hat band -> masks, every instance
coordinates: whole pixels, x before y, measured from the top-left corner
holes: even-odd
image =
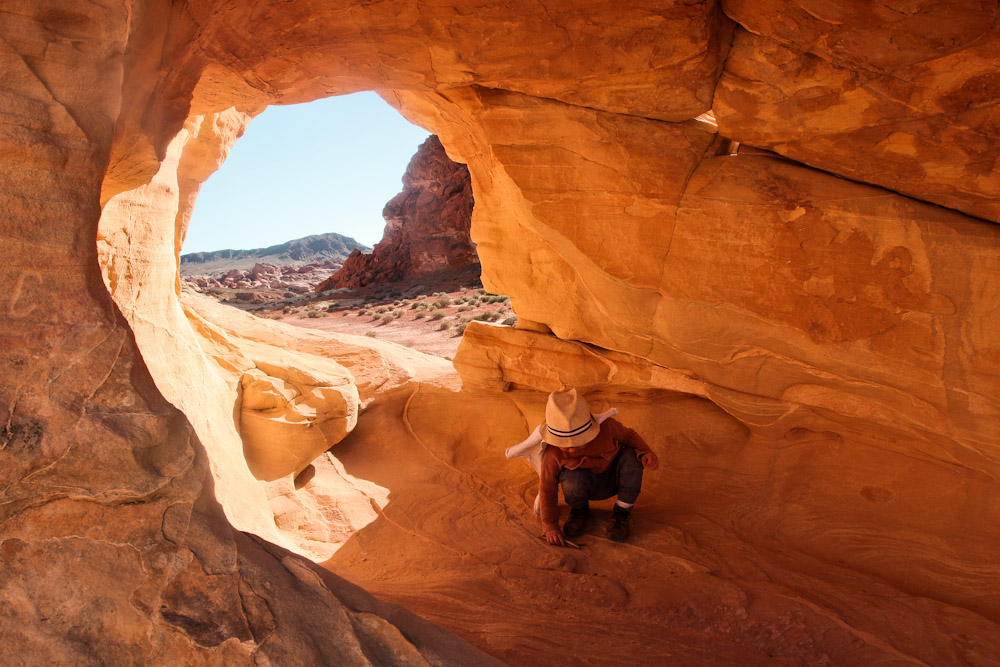
[[[568,438],[582,434],[589,429],[593,421],[593,416],[588,421],[578,428],[566,431],[557,430],[548,425],[546,427],[549,433],[557,437]]]

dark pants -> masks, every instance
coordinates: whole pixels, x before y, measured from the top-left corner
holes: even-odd
[[[561,469],[559,480],[566,503],[574,508],[581,509],[587,507],[589,500],[602,500],[617,495],[619,501],[631,504],[635,502],[640,492],[643,473],[643,467],[632,448],[623,447],[605,472],[597,474],[585,469]]]

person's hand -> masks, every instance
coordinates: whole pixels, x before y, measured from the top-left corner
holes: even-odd
[[[657,456],[652,452],[644,452],[638,455],[639,461],[644,467],[654,471],[658,469],[659,465]]]
[[[565,546],[565,541],[561,530],[556,529],[556,530],[545,531],[545,536],[548,543],[553,545],[560,546]]]

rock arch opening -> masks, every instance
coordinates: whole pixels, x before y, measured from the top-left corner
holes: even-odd
[[[962,214],[803,166],[717,150],[717,137],[690,120],[714,106],[723,130],[745,141],[808,155],[819,166],[848,165],[851,174],[886,184],[882,174],[859,167],[837,140],[868,132],[866,112],[885,91],[856,87],[856,110],[835,114],[840,134],[814,143],[800,126],[788,142],[768,113],[806,121],[816,115],[778,112],[788,100],[822,111],[826,96],[813,96],[812,69],[783,67],[801,57],[822,68],[824,81],[865,81],[847,70],[869,64],[834,53],[827,62],[787,35],[776,45],[762,16],[724,17],[719,4],[684,5],[675,11],[530,9],[522,22],[473,11],[454,13],[444,37],[434,7],[376,3],[344,9],[277,10],[264,3],[230,16],[193,3],[177,21],[169,73],[151,87],[133,72],[124,96],[147,104],[126,105],[112,149],[100,237],[106,278],[162,393],[189,416],[208,447],[220,497],[235,525],[286,544],[272,513],[242,507],[240,498],[269,499],[249,470],[232,414],[208,416],[206,406],[225,405],[248,372],[264,398],[283,394],[278,381],[336,394],[345,425],[373,389],[415,378],[411,359],[340,349],[362,378],[354,396],[340,368],[318,368],[283,349],[280,364],[265,359],[266,323],[233,345],[232,333],[177,304],[176,219],[187,188],[184,165],[200,150],[210,163],[247,115],[264,103],[305,99],[362,88],[378,89],[402,111],[439,135],[453,156],[469,165],[477,199],[475,237],[490,291],[513,294],[525,326],[511,333],[475,328],[477,339],[457,364],[466,379],[509,408],[504,439],[538,416],[532,398],[560,383],[611,391],[641,423],[667,433],[661,404],[682,397],[700,407],[694,428],[671,441],[685,498],[664,496],[676,529],[655,532],[663,570],[685,581],[691,599],[709,599],[687,615],[684,600],[636,597],[616,583],[577,578],[579,561],[555,559],[516,563],[506,573],[530,591],[538,570],[566,572],[565,581],[632,614],[638,604],[662,626],[686,617],[698,636],[765,660],[776,653],[807,661],[912,657],[905,639],[914,626],[926,631],[925,653],[941,663],[995,651],[996,596],[991,596],[996,511],[966,512],[995,489],[995,274],[996,229]],[[929,113],[900,103],[903,128],[878,143],[877,165],[904,165],[926,174],[908,114]],[[989,215],[990,197],[949,191],[956,173],[948,172],[926,193],[919,178],[892,173],[892,185]],[[487,465],[472,453],[433,450],[434,441],[414,437],[437,465]],[[807,618],[804,643],[780,646],[782,612]],[[440,414],[415,389],[404,404],[441,430]],[[760,72],[776,97],[768,106],[746,82],[747,71]],[[540,44],[524,61],[510,61],[510,44]],[[691,547],[683,531],[707,535],[718,550]],[[959,646],[947,637],[972,627],[976,646]],[[216,382],[214,365],[240,375],[236,385]],[[868,590],[899,602],[891,619]],[[413,419],[394,421],[394,434],[418,433]],[[929,498],[926,489],[956,488],[955,496]],[[941,87],[932,67],[913,74]],[[491,424],[484,418],[464,431],[474,437]],[[692,479],[711,474],[711,497]],[[521,534],[516,544],[528,554],[535,536]],[[945,628],[926,626],[925,615],[941,618]],[[804,85],[808,100],[784,93]],[[464,545],[447,547],[461,564]]]

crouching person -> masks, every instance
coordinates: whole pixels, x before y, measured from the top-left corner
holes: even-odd
[[[608,530],[608,538],[622,542],[628,538],[631,509],[640,492],[644,468],[658,469],[658,460],[647,444],[637,433],[611,417],[599,424],[590,411],[585,399],[577,394],[576,389],[550,393],[546,408],[546,420],[542,427],[542,438],[550,447],[545,448],[540,469],[540,515],[546,539],[551,545],[565,545],[564,536],[575,537],[584,531],[590,517],[589,501],[606,499],[618,495],[613,511],[613,521]],[[561,531],[558,524],[558,488],[561,484],[565,500],[572,510]]]

